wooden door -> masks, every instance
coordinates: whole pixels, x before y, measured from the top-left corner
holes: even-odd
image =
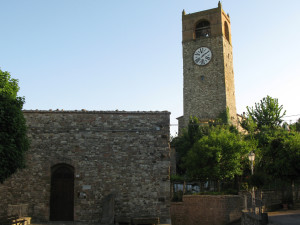
[[[72,167],[63,164],[56,166],[52,169],[51,182],[51,186],[50,209],[50,221],[73,221],[74,207],[74,171]]]

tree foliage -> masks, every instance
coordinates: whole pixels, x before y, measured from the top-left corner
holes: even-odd
[[[181,175],[185,174],[186,171],[183,165],[183,159],[186,155],[189,150],[199,139],[208,134],[208,127],[206,126],[201,126],[198,119],[195,117],[191,117],[189,121],[189,123],[187,129],[184,129],[182,135],[173,139],[170,145],[176,149],[176,167],[177,173]]]
[[[19,91],[18,80],[16,79],[11,78],[11,76],[9,72],[5,71],[2,71],[0,68],[0,95],[8,98],[15,99],[17,98],[17,92]]]
[[[26,124],[24,116],[22,112],[22,108],[25,101],[23,97],[17,97],[17,93],[19,89],[18,82],[16,79],[11,79],[9,72],[4,72],[0,70],[0,136],[0,181],[1,183],[18,169],[24,167],[25,165],[24,155],[26,150],[29,148],[29,141],[26,135]]]
[[[236,128],[230,125],[230,121],[228,120],[227,111],[220,115],[220,118],[210,122],[206,126],[200,125],[199,121],[195,118],[191,118],[188,126],[181,136],[177,137],[173,140],[172,144],[178,154],[177,163],[179,164],[180,174],[193,180],[208,181],[206,180],[226,181],[243,174],[244,178],[250,175],[250,163],[248,159],[248,154],[251,150],[255,152],[254,175],[248,178],[248,183],[259,188],[263,187],[265,183],[274,178],[284,180],[294,181],[300,177],[300,118],[294,125],[281,127],[282,119],[285,114],[283,106],[279,104],[277,99],[268,96],[252,107],[247,107],[248,112],[246,117],[242,122],[242,126],[247,132],[239,133]]]
[[[283,121],[282,119],[286,112],[287,111],[283,111],[283,106],[278,104],[278,99],[267,96],[260,101],[260,103],[255,103],[255,107],[248,107],[247,105],[247,112],[248,120],[243,121],[242,125],[245,129],[249,129],[249,125],[254,122],[256,124],[258,129],[261,129],[263,126],[267,126],[271,128],[278,127]]]
[[[282,118],[285,114],[285,112],[282,105],[280,106],[277,99],[274,99],[268,96],[260,101],[260,103],[255,103],[255,108],[251,107],[247,107],[248,113],[248,117],[242,123],[242,127],[248,131],[245,138],[248,139],[252,139],[256,144],[255,152],[256,156],[255,161],[255,173],[264,174],[270,177],[293,181],[300,176],[299,166],[300,164],[299,158],[300,144],[300,135],[297,131],[298,124],[296,123],[290,126],[292,131],[289,131],[287,123],[282,127],[279,125],[283,122]]]
[[[275,130],[264,130],[257,134],[257,138],[259,139],[260,155],[258,163],[258,168],[261,168],[267,174],[275,178],[277,178],[292,181],[300,177],[300,134],[296,132],[290,132],[286,130],[280,128]]]
[[[228,114],[228,110],[221,114],[215,121],[211,121],[207,124],[201,124],[196,117],[190,118],[188,126],[183,132],[181,136],[174,138],[171,144],[176,150],[177,157],[176,161],[177,165],[177,174],[184,175],[190,179],[195,179],[205,181],[209,179],[217,180],[230,179],[241,173],[241,155],[245,153],[247,146],[242,137],[234,126],[230,125],[227,114]]]
[[[291,130],[295,131],[300,132],[300,117],[297,121],[289,126]]]
[[[184,164],[187,171],[188,176],[198,180],[215,180],[220,181],[233,179],[237,175],[241,175],[243,171],[242,168],[242,161],[243,157],[249,152],[249,145],[244,141],[240,135],[236,133],[229,130],[228,127],[221,126],[219,127],[211,127],[209,134],[205,136],[198,140],[188,152],[184,160]]]

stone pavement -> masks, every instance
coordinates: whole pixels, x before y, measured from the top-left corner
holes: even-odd
[[[273,212],[268,212],[268,221],[269,221],[268,225],[300,225],[300,210],[283,210],[279,211]]]

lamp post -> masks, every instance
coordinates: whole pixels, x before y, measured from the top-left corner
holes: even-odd
[[[253,166],[255,158],[255,154],[252,150],[248,155],[248,157],[251,162],[251,175],[253,175],[253,170],[254,166]]]
[[[253,175],[254,171],[254,166],[255,154],[252,150],[248,155],[249,161],[251,161],[251,175]],[[255,214],[255,198],[254,185],[252,188],[252,205],[253,211]]]

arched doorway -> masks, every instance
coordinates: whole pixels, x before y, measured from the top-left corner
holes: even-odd
[[[59,164],[51,167],[51,183],[50,206],[50,221],[73,221],[74,207],[74,169],[72,166],[65,164]]]

